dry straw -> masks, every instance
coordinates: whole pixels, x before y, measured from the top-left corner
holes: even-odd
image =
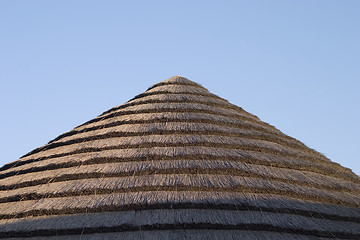
[[[73,239],[187,239],[360,239],[360,178],[350,170],[335,163],[291,137],[287,136],[255,116],[211,93],[201,86],[185,78],[177,76],[154,85],[125,104],[113,108],[25,155],[18,160],[4,165],[0,172],[0,238]]]

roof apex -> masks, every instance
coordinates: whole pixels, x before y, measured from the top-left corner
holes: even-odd
[[[199,84],[184,77],[179,75],[177,75],[170,78],[157,83],[148,88],[148,90],[149,90],[158,86],[167,85],[190,85],[200,87],[204,89],[206,89]]]

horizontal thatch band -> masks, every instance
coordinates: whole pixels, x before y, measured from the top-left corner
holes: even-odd
[[[144,98],[149,97],[161,95],[170,95],[170,94],[174,96],[192,96],[203,97],[209,99],[209,98],[225,102],[227,102],[226,100],[219,97],[211,93],[201,93],[183,92],[174,92],[163,90],[164,91],[147,92],[140,94],[136,96],[124,104],[130,103],[136,100],[140,100]],[[100,115],[98,117],[102,116],[121,108],[122,105],[117,106],[110,109],[104,112]],[[81,126],[85,124],[85,123],[81,125],[79,126]],[[242,109],[240,106],[239,109]]]
[[[332,168],[336,164],[318,157],[295,149],[273,144],[270,146],[262,141],[257,139],[252,140],[235,136],[227,136],[226,138],[219,133],[210,134],[205,132],[194,136],[190,133],[184,132],[177,134],[176,131],[160,131],[135,133],[119,132],[111,132],[101,135],[96,135],[92,137],[88,137],[70,140],[66,142],[53,143],[47,150],[47,151],[38,156],[42,158],[54,158],[51,156],[60,156],[71,155],[80,151],[84,152],[103,151],[114,149],[150,148],[153,147],[173,148],[180,147],[214,147],[226,149],[237,149],[261,152],[279,156],[284,156],[293,158],[297,158],[323,164]],[[96,140],[103,140],[107,139],[105,147]],[[56,151],[58,147],[61,147],[62,152]],[[144,138],[144,136],[148,136],[150,138]],[[174,135],[179,138],[174,139]]]
[[[110,121],[110,120],[98,122],[100,124],[93,124],[89,126],[81,128],[76,128],[59,136],[53,140],[48,143],[51,143],[60,139],[81,133],[89,132],[91,131],[129,124],[150,124],[169,123],[173,123],[200,124],[207,124],[212,125],[215,127],[227,127],[241,130],[254,131],[260,133],[274,135],[274,137],[282,139],[299,146],[304,146],[304,144],[290,137],[282,135],[275,131],[262,127],[257,126],[243,121],[239,121],[225,116],[220,116],[208,113],[195,113],[197,112],[189,113],[181,113],[174,111],[170,112],[164,113],[155,113],[135,114],[131,118],[124,116],[118,116]],[[315,151],[312,152],[319,154]]]
[[[115,165],[113,170],[105,171],[100,171],[101,166],[98,164],[89,170],[86,169],[87,167],[83,170],[76,167],[68,168],[65,172],[60,168],[57,174],[52,170],[45,171],[41,173],[33,171],[29,180],[22,179],[20,183],[10,183],[16,179],[6,179],[0,182],[0,191],[12,190],[31,186],[35,186],[52,182],[58,182],[81,179],[121,177],[130,176],[141,176],[155,174],[212,174],[250,177],[281,182],[325,190],[339,192],[360,193],[360,186],[355,184],[347,185],[343,183],[341,185],[334,181],[336,179],[324,178],[325,182],[319,182],[304,175],[300,175],[296,178],[291,176],[289,177],[285,176],[285,171],[281,176],[271,175],[267,173],[256,171],[255,167],[253,171],[249,165],[246,169],[237,168],[236,166],[232,166],[232,168],[203,166],[200,165],[192,167],[179,167],[181,166],[163,168],[156,166],[144,168],[135,167],[135,165],[140,165],[142,162],[135,161],[130,163],[134,165],[134,168],[139,168],[120,171],[116,170]],[[19,175],[14,175],[17,180]],[[288,175],[292,172],[288,171]],[[201,160],[202,162],[206,160]]]
[[[183,203],[173,203],[151,204],[142,205],[138,204],[126,205],[104,205],[92,208],[71,208],[59,210],[60,209],[38,209],[25,212],[17,213],[13,215],[0,215],[0,220],[11,219],[18,219],[25,218],[30,216],[35,217],[45,216],[68,215],[76,214],[95,213],[114,211],[136,211],[155,210],[186,209],[190,209],[194,210],[198,209],[213,210],[222,210],[245,211],[259,212],[264,213],[287,214],[297,215],[311,218],[315,218],[323,220],[330,220],[355,223],[360,223],[360,217],[352,216],[354,217],[336,215],[329,213],[321,213],[313,211],[287,208],[273,208],[259,207],[248,205],[223,204],[197,203],[185,202]],[[1,227],[1,220],[0,225]]]
[[[229,111],[229,109],[221,109],[222,111],[218,110],[218,108],[211,108],[204,104],[188,105],[188,108],[181,108],[181,106],[176,106],[174,102],[173,107],[169,104],[164,104],[164,106],[159,106],[159,108],[142,108],[131,110],[124,110],[111,113],[105,116],[99,117],[89,121],[85,124],[79,126],[82,126],[112,118],[119,116],[139,114],[152,113],[174,112],[179,113],[200,113],[217,115],[227,117],[233,118],[237,120],[248,121],[246,122],[252,123],[258,125],[261,129],[261,127],[269,129],[273,132],[276,130],[269,127],[270,126],[263,125],[259,122],[252,121],[240,114],[235,111]],[[148,107],[154,107],[150,103]],[[200,108],[195,108],[197,106]],[[139,106],[146,107],[141,105]],[[286,137],[286,135],[283,136]]]
[[[40,200],[32,200],[14,203],[4,203],[0,204],[2,215],[4,219],[19,218],[27,216],[37,216],[79,213],[110,211],[141,210],[141,206],[144,206],[144,210],[149,206],[168,206],[177,205],[187,207],[200,208],[204,205],[214,206],[214,209],[222,209],[222,206],[228,206],[231,211],[230,205],[238,209],[251,209],[255,211],[261,211],[264,209],[274,213],[287,211],[291,214],[298,214],[306,216],[324,216],[327,220],[332,220],[358,222],[360,212],[360,208],[351,208],[338,205],[326,204],[292,199],[288,197],[271,194],[235,192],[221,192],[217,191],[213,192],[200,191],[196,192],[188,191],[158,191],[152,192],[149,191],[145,192],[134,192],[88,195],[64,197],[53,199],[44,198]]]
[[[71,156],[59,157],[56,162],[51,158],[46,160],[44,159],[37,159],[42,162],[38,162],[28,163],[27,168],[23,168],[23,166],[8,170],[0,175],[0,179],[4,179],[10,177],[34,172],[40,172],[50,170],[74,167],[84,165],[90,165],[103,163],[109,163],[140,162],[157,160],[161,159],[161,161],[175,161],[187,159],[188,160],[200,160],[202,159],[218,161],[228,161],[251,164],[254,165],[274,167],[282,169],[292,169],[325,175],[344,180],[358,184],[357,180],[340,174],[332,169],[324,167],[320,165],[310,165],[302,163],[286,162],[281,161],[277,162],[268,161],[259,157],[247,155],[242,157],[236,156],[230,156],[226,158],[220,156],[205,154],[197,154],[175,155],[168,156],[166,155],[150,154],[146,156],[136,155],[132,157],[116,157],[110,152],[106,156],[104,151],[99,157],[95,151],[94,155],[84,153]],[[86,154],[86,158],[82,158],[83,154]]]
[[[99,117],[107,115],[107,114],[127,107],[151,103],[153,104],[170,102],[173,103],[203,104],[216,107],[226,108],[233,109],[239,111],[244,114],[251,119],[259,122],[258,118],[246,113],[245,111],[235,105],[233,105],[222,99],[213,95],[209,94],[202,94],[196,93],[198,94],[187,93],[183,94],[168,92],[156,92],[157,94],[152,93],[149,95],[142,95],[141,97],[135,98],[121,105],[114,107],[98,116]]]
[[[186,120],[186,125],[198,124],[212,126],[212,128],[226,128],[229,130],[225,131],[218,130],[216,131],[211,131],[210,128],[206,131],[196,130],[202,134],[208,133],[210,135],[216,134],[217,135],[221,133],[224,136],[242,136],[252,138],[257,138],[281,144],[286,146],[295,148],[307,152],[314,154],[320,157],[325,158],[324,156],[308,148],[304,145],[300,143],[270,132],[264,131],[264,129],[253,128],[253,125],[246,125],[239,123],[233,123],[221,122],[217,120],[199,119],[190,119]],[[93,136],[97,130],[102,130],[119,126],[126,125],[144,125],[155,124],[168,123],[179,124],[184,121],[182,120],[170,118],[163,118],[154,120],[153,119],[147,120],[132,120],[116,121],[104,124],[78,130],[73,130],[64,134],[49,142],[49,144],[37,149],[32,154],[49,148],[54,143],[63,138],[68,138],[75,135],[82,134],[82,135],[90,131]],[[172,131],[164,129],[163,132]],[[187,132],[191,133],[191,130],[187,130]],[[181,134],[180,130],[177,133]],[[130,131],[129,134],[133,134]]]
[[[285,196],[297,199],[329,204],[341,205],[351,207],[359,207],[360,203],[359,197],[349,193],[344,193],[332,192],[306,187],[300,187],[295,185],[266,180],[261,181],[258,179],[249,177],[238,177],[232,176],[229,180],[227,176],[215,175],[194,175],[179,174],[175,175],[167,174],[154,174],[143,176],[125,177],[93,179],[86,179],[72,180],[64,182],[56,182],[43,185],[41,191],[33,192],[38,187],[29,187],[22,189],[16,189],[3,192],[0,199],[0,203],[23,201],[36,200],[44,198],[53,198],[75,196],[118,193],[134,192],[163,191],[188,191],[221,192],[260,193],[273,194],[281,196]]]
[[[202,159],[226,161],[226,160],[237,161],[256,165],[267,166],[306,171],[333,177],[359,184],[357,180],[351,176],[335,171],[330,168],[326,168],[319,165],[301,163],[295,164],[276,162],[270,162],[254,157],[233,157],[229,159],[225,159],[220,157],[209,155],[184,155],[171,157],[164,155],[150,155],[145,158],[139,157],[130,158],[112,157],[99,157],[87,159],[81,162],[75,161],[60,163],[53,163],[53,161],[49,161],[49,164],[42,166],[28,166],[28,168],[21,169],[13,168],[6,172],[0,174],[0,179],[4,179],[12,176],[16,176],[33,172],[42,172],[42,171],[79,166],[83,164],[89,165],[99,163],[116,162],[145,161],[151,159],[160,159],[163,161],[173,161],[186,158],[190,160]],[[75,157],[79,154],[90,153],[95,153],[106,150],[119,149],[110,147],[103,149],[92,148],[77,150],[73,152],[49,156],[50,157],[44,157],[37,159],[31,159],[24,163],[30,164],[42,161],[71,156]],[[249,148],[240,148],[243,150],[253,150]]]
[[[135,129],[139,126],[150,126],[149,123],[133,124],[134,128],[133,132],[117,130],[116,127],[95,129],[89,134],[82,132],[72,138],[67,138],[62,141],[53,142],[46,145],[33,151],[31,155],[48,150],[63,146],[90,141],[110,138],[138,136],[146,136],[159,135],[166,137],[171,137],[171,135],[192,137],[191,135],[196,136],[200,135],[217,136],[218,139],[228,137],[230,141],[232,138],[241,138],[241,140],[256,140],[267,141],[263,144],[270,144],[267,142],[275,143],[288,148],[291,148],[291,151],[295,151],[317,159],[325,159],[326,164],[337,165],[329,161],[319,154],[314,154],[314,152],[309,150],[305,147],[273,135],[269,134],[264,134],[257,132],[240,131],[239,127],[235,129],[229,128],[223,128],[220,126],[201,123],[202,125],[202,129],[196,129],[193,127],[193,123],[187,123],[187,129],[178,129],[180,123],[176,121],[164,121],[165,124],[173,123],[174,127],[171,128],[158,125],[159,123],[155,124],[146,131],[139,129]],[[16,162],[14,162],[3,167],[1,170],[8,168]],[[118,144],[123,144],[120,140]],[[121,125],[128,124],[125,123]]]
[[[222,115],[211,110],[197,109],[179,109],[169,108],[167,109],[150,109],[130,111],[126,111],[113,113],[104,117],[100,118],[96,118],[90,123],[101,121],[105,119],[111,118],[119,116],[129,115],[136,114],[157,113],[170,112],[177,113],[181,112],[186,113],[195,113],[199,114],[203,113],[207,114]],[[273,130],[267,131],[266,128],[262,127],[258,127],[250,125],[246,125],[246,123],[239,125],[245,125],[243,126],[250,129],[254,128],[254,130],[265,131],[265,132],[274,134],[279,135],[279,133],[277,133]],[[74,130],[67,133],[63,134],[58,137],[50,142],[50,143],[57,140],[61,139],[61,138],[79,133],[78,131]],[[20,157],[23,158],[36,153],[42,150],[42,148],[38,148]],[[281,135],[281,137],[286,138],[290,140],[295,141],[294,139],[289,137],[285,135]],[[105,126],[97,126],[95,129],[103,128]],[[122,121],[116,123],[122,125],[125,123]],[[223,115],[226,117],[232,117],[239,116],[237,115],[233,116]],[[124,124],[135,124],[128,121]],[[117,124],[111,123],[111,127],[116,125]],[[90,129],[84,131],[91,131]]]
[[[261,179],[270,180],[302,186],[324,190],[338,192],[347,192],[353,194],[360,193],[359,190],[340,188],[334,188],[331,186],[320,184],[288,180],[280,178],[270,178],[266,176],[260,174],[248,173],[245,171],[236,170],[216,169],[177,169],[150,169],[142,171],[125,172],[107,173],[89,173],[69,174],[65,174],[58,177],[52,177],[44,178],[32,181],[23,182],[19,184],[9,185],[1,185],[0,188],[1,191],[12,190],[27,187],[57,182],[61,182],[66,181],[83,179],[104,178],[110,178],[132,176],[141,176],[157,174],[210,174],[227,175],[257,178]],[[14,199],[27,199],[23,196],[18,196],[20,197]],[[3,202],[2,198],[0,198],[0,202]]]
[[[145,142],[138,144],[128,144],[99,147],[93,146],[90,144],[89,146],[83,145],[87,142],[87,138],[79,142],[82,144],[80,148],[75,147],[67,149],[63,147],[62,150],[65,152],[52,154],[51,152],[47,152],[49,155],[33,159],[29,159],[15,162],[12,163],[12,172],[22,172],[13,167],[25,165],[30,163],[42,161],[46,159],[49,159],[75,155],[81,153],[90,153],[110,150],[133,149],[160,148],[176,148],[180,149],[186,147],[197,148],[195,147],[208,148],[226,149],[256,152],[264,154],[269,154],[273,156],[278,156],[296,159],[300,159],[303,161],[307,161],[312,164],[317,163],[324,166],[328,166],[329,169],[338,165],[332,162],[325,161],[315,156],[311,157],[306,155],[298,155],[298,153],[279,150],[274,148],[269,148],[253,145],[241,145],[220,143],[206,142],[175,143],[149,142]],[[354,179],[354,182],[358,183],[356,178],[350,174],[333,170],[333,172],[347,179]],[[0,175],[0,179],[12,175],[9,171],[4,172]],[[115,133],[111,133],[110,136],[105,135],[104,137],[107,138],[117,137]],[[126,135],[126,133],[118,133],[122,136]],[[199,158],[205,158],[208,156],[205,155]],[[10,166],[6,166],[5,171],[7,167],[10,171]],[[288,168],[293,168],[292,166],[288,166]],[[98,136],[99,139],[102,136]]]
[[[81,165],[64,169],[63,168],[55,169],[46,169],[40,173],[35,171],[29,173],[16,175],[0,180],[0,190],[8,190],[30,186],[34,186],[47,183],[84,178],[95,178],[103,176],[126,176],[141,175],[142,172],[149,173],[164,173],[167,171],[181,172],[186,171],[193,174],[202,173],[202,174],[211,173],[216,171],[220,174],[225,174],[229,173],[246,177],[252,176],[267,179],[274,179],[281,182],[295,183],[310,187],[321,188],[323,187],[331,191],[350,192],[359,192],[360,185],[339,179],[314,173],[290,169],[272,167],[232,161],[200,160],[181,159],[172,161],[137,161],[137,160],[118,163],[109,163],[86,165]]]
[[[136,106],[154,104],[177,104],[175,103],[187,104],[191,105],[198,104],[214,107],[221,109],[230,109],[234,110],[238,113],[239,108],[234,105],[227,104],[211,101],[205,101],[208,99],[196,100],[182,100],[184,99],[179,100],[171,99],[173,100],[148,99],[143,101],[129,102],[114,108],[106,114],[102,114],[96,118],[102,118],[106,116],[110,113],[120,112],[122,112],[117,110],[120,110],[125,109],[132,106]],[[245,114],[246,113],[240,112],[244,114],[242,114],[238,116],[243,116],[245,120],[256,123],[256,124],[263,125],[267,127],[269,127],[269,125],[263,122],[262,122],[257,118],[253,116]]]
[[[104,134],[93,134],[90,136],[75,138],[69,140],[63,141],[54,142],[47,145],[42,148],[39,152],[42,151],[52,149],[59,147],[64,146],[96,140],[112,138],[127,137],[131,137],[160,135],[162,136],[171,135],[175,135],[179,136],[184,135],[203,135],[225,137],[234,137],[243,139],[260,140],[276,143],[293,149],[299,151],[299,145],[291,144],[286,141],[282,140],[281,138],[277,138],[271,135],[264,135],[244,133],[235,133],[215,131],[202,131],[188,130],[185,132],[181,132],[177,130],[159,130],[152,130],[148,132],[111,132]],[[313,157],[320,159],[325,159],[320,157],[316,155]],[[305,150],[301,153],[306,152]]]
[[[112,212],[92,214],[67,216],[60,216],[53,219],[49,218],[36,218],[29,220],[33,223],[25,230],[16,231],[18,227],[26,223],[21,223],[17,226],[10,222],[3,227],[0,237],[22,237],[25,233],[28,236],[53,236],[60,232],[60,235],[74,235],[110,232],[167,230],[186,229],[196,229],[230,230],[239,230],[264,231],[286,233],[296,233],[302,235],[343,239],[356,239],[360,237],[360,231],[356,230],[359,225],[355,223],[336,221],[332,221],[289,214],[283,214],[263,212],[218,210],[212,209],[156,209],[156,210]],[[53,223],[57,223],[55,227]]]
[[[52,209],[39,209],[13,214],[14,215],[8,214],[9,215],[0,214],[0,220],[25,218],[30,216],[35,217],[45,216],[68,215],[77,214],[94,213],[120,211],[134,211],[157,210],[184,209],[190,209],[194,210],[198,209],[213,210],[223,210],[246,211],[258,212],[265,213],[288,214],[303,216],[313,218],[317,218],[323,220],[331,220],[355,223],[360,223],[360,217],[351,217],[335,215],[330,213],[321,213],[312,211],[292,209],[290,208],[273,208],[259,207],[247,205],[222,204],[200,203],[195,203],[186,202],[182,203],[173,203],[151,204],[142,205],[138,204],[124,205],[100,205],[91,209],[87,208]],[[0,221],[0,229],[2,222]]]

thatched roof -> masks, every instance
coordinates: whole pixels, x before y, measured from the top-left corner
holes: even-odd
[[[133,239],[360,239],[360,179],[356,174],[334,162],[244,110],[209,92],[201,86],[182,77],[177,76],[151,86],[148,90],[122,105],[118,106],[58,137],[47,144],[2,167],[0,173],[0,238],[70,239]]]

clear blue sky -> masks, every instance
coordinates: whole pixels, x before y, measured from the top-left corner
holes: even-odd
[[[214,93],[258,116],[287,134],[300,140],[308,146],[321,152],[334,161],[360,174],[359,142],[360,130],[360,1],[305,0],[299,1],[281,0],[215,1],[186,0],[146,1],[111,1],[105,0],[91,1],[1,0],[0,5],[0,132],[0,165],[16,160],[22,155],[112,107],[123,103],[153,84],[175,75],[181,75],[201,84]]]

